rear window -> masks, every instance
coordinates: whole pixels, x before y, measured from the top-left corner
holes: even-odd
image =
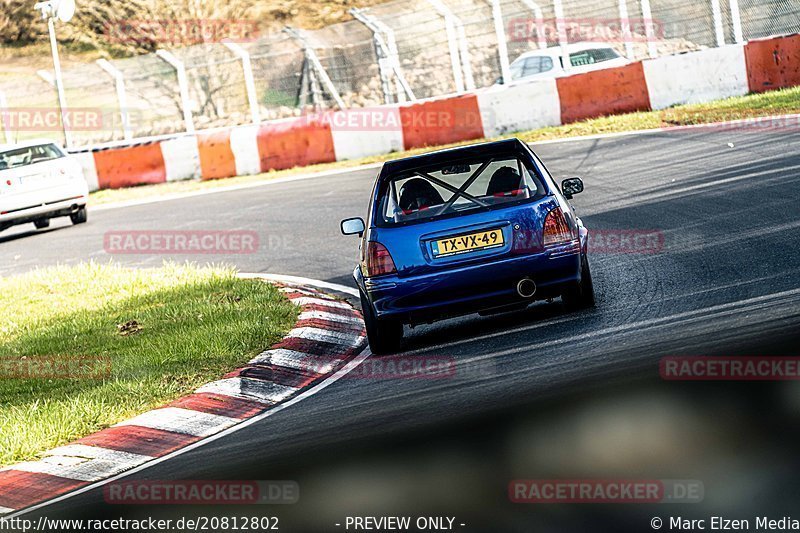
[[[572,66],[584,66],[615,59],[620,57],[614,49],[610,48],[596,48],[570,54],[570,61]]]
[[[490,209],[516,202],[539,198],[546,192],[537,173],[520,158],[504,156],[500,158],[484,158],[421,168],[387,178],[382,185],[378,206],[378,221],[381,226],[412,223],[446,217],[483,209]]]
[[[58,147],[52,144],[39,145],[9,150],[0,153],[0,170],[20,167],[32,164],[57,159],[65,156]]]

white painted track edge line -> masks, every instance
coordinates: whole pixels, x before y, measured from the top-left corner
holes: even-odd
[[[259,415],[243,421],[218,433],[203,439],[180,449],[104,480],[98,481],[52,499],[18,511],[3,517],[5,519],[15,518],[71,498],[129,476],[186,453],[257,423],[299,402],[316,394],[334,383],[356,368],[372,354],[367,345],[360,353],[341,368],[316,385],[301,393],[286,402],[276,406]],[[307,284],[344,292],[352,291],[353,289],[332,283],[324,282],[307,278],[300,278],[306,280]],[[257,273],[254,277],[260,277]]]

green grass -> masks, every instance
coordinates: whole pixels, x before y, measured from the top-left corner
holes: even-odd
[[[102,379],[10,379],[7,372],[0,379],[0,466],[35,458],[40,452],[92,433],[175,399],[239,366],[282,337],[295,322],[298,310],[269,283],[237,278],[232,268],[169,264],[157,269],[131,269],[92,263],[72,267],[60,266],[11,277],[0,277],[0,343],[3,362],[74,356],[109,358],[111,372]],[[134,320],[139,330],[124,336],[118,326]]]
[[[596,118],[564,125],[520,132],[498,137],[491,140],[513,137],[517,137],[527,142],[531,142],[601,134],[643,130],[674,126],[702,124],[783,114],[800,113],[800,87],[748,95],[702,104],[690,104],[659,111],[640,112]],[[466,141],[440,146],[434,146],[358,159],[269,172],[256,175],[205,181],[185,181],[135,187],[123,189],[98,191],[90,194],[90,202],[94,205],[142,199],[265,181],[299,174],[341,169],[423,153],[438,149],[474,143],[478,141]]]

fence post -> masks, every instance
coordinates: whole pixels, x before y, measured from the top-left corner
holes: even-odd
[[[68,118],[66,115],[66,108],[60,105],[60,111],[59,115],[61,119],[62,129],[65,147],[68,148],[71,146],[71,136],[69,128]],[[45,69],[41,69],[36,72],[39,77],[54,88],[60,93],[61,92],[58,88],[58,82],[53,73]],[[62,95],[57,96],[60,102],[61,96]]]
[[[345,109],[345,105],[332,81],[318,58],[315,51],[310,45],[307,40],[300,32],[293,28],[287,26],[283,30],[302,44],[307,59],[318,77],[334,99],[337,105],[341,109]],[[312,73],[312,83],[315,77]]]
[[[497,49],[499,58],[501,75],[506,84],[511,81],[510,69],[505,31],[500,0],[491,0],[492,12],[494,23],[496,36],[498,43]]]
[[[123,138],[127,141],[132,140],[132,130],[130,122],[129,111],[127,103],[127,99],[123,73],[109,62],[105,59],[99,59],[95,63],[114,79],[123,132]]]
[[[8,112],[9,112],[7,100],[4,92],[0,91],[0,126],[2,126],[6,143],[13,144],[13,138],[10,126],[7,120]]]
[[[362,10],[353,7],[350,12],[355,19],[363,23],[373,34],[377,45],[382,51],[384,55],[384,59],[388,64],[395,77],[396,93],[398,102],[405,102],[407,97],[412,101],[416,100],[414,93],[408,84],[402,71],[399,59],[399,54],[394,36],[394,31],[381,21],[374,17],[367,14]],[[379,61],[379,68],[383,71],[384,66]],[[381,34],[382,32],[386,37],[385,42]]]
[[[725,45],[725,41],[724,32],[721,9],[720,0],[711,0],[712,12],[714,25],[716,45],[720,47]]]
[[[195,133],[194,123],[190,105],[189,89],[187,76],[184,63],[171,53],[165,50],[157,50],[156,55],[175,69],[179,87],[182,111],[186,130],[187,133]]]
[[[471,64],[471,59],[463,23],[441,0],[427,0],[441,16],[445,18],[446,26],[449,20],[450,27],[447,31],[450,42],[453,30],[457,36],[461,67],[463,70],[463,83],[466,90],[474,90],[475,88]]]
[[[56,88],[65,142],[65,146],[68,150],[72,145],[72,137],[69,123],[68,110],[62,76],[60,60],[57,48],[57,42],[55,33],[54,18],[48,16],[48,22],[49,36],[54,66],[54,81]]]
[[[643,19],[644,19],[645,31],[649,57],[656,58],[658,54],[655,45],[655,38],[653,28],[653,20],[649,0],[641,0],[641,7]]]
[[[456,36],[454,26],[451,18],[437,9],[435,2],[428,0],[431,6],[444,18],[446,34],[448,42],[449,52],[454,78],[456,92],[465,92],[463,73],[460,62],[458,48],[456,41]]]
[[[734,39],[736,43],[740,43],[744,42],[743,32],[741,20],[741,15],[738,0],[729,0],[729,2]]]
[[[223,44],[235,55],[241,60],[246,91],[252,122],[256,125],[260,124],[260,113],[250,55],[243,47],[236,43],[228,41],[223,41]]]
[[[391,54],[378,29],[370,19],[366,16],[357,8],[353,8],[348,11],[355,19],[363,24],[373,35],[373,42],[376,55],[378,68],[384,95],[384,103],[389,104],[394,103],[394,99],[391,90],[390,74],[392,61]],[[398,87],[397,96],[398,101],[402,92]]]
[[[632,34],[629,16],[627,8],[626,0],[619,0],[619,14],[621,25],[621,30],[627,58],[633,60],[634,52],[632,40]]]
[[[534,13],[536,24],[538,45],[540,49],[548,48],[545,24],[542,10],[538,4],[532,0],[521,0],[526,7]]]
[[[565,21],[563,9],[563,5],[561,0],[553,0],[554,14],[555,15],[559,46],[560,46],[563,67],[565,71],[569,71],[571,68],[570,57],[567,49],[568,39],[565,25]]]
[[[386,44],[392,60],[392,67],[394,72],[398,95],[403,95],[408,97],[411,101],[415,101],[416,98],[402,71],[402,67],[400,61],[399,54],[393,29],[377,18],[371,16],[370,20],[386,37]],[[404,97],[401,101],[405,101]]]
[[[309,81],[312,100],[312,104],[317,111],[321,110],[324,106],[323,96],[319,81],[319,78],[316,70],[312,63],[310,56],[306,50],[306,67],[305,65],[307,76]]]

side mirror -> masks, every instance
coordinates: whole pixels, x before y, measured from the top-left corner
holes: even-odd
[[[562,193],[566,199],[572,199],[574,195],[583,192],[584,186],[582,180],[577,177],[569,178],[562,181],[561,186]]]
[[[345,235],[351,235],[356,234],[362,236],[365,230],[365,224],[362,218],[350,218],[341,221],[341,232]]]

